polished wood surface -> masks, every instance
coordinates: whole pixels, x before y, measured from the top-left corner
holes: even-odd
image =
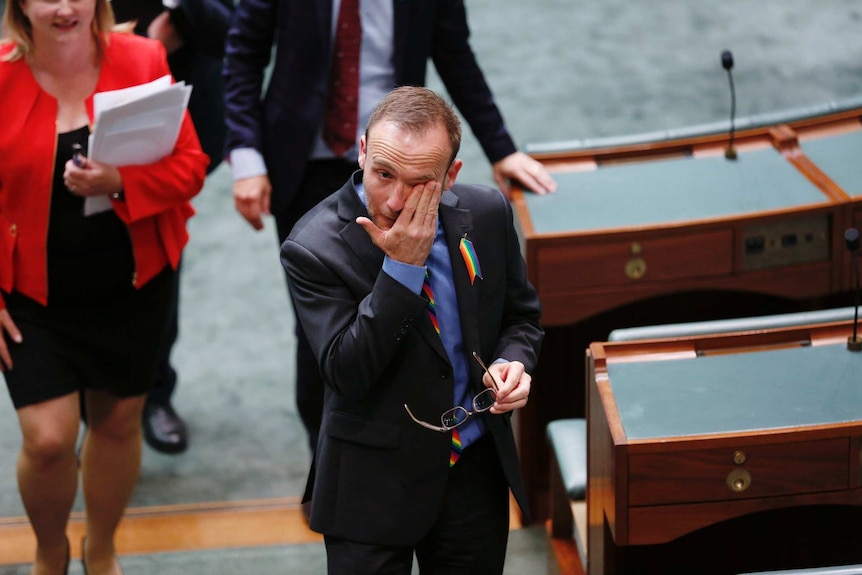
[[[323,536],[309,529],[303,517],[299,497],[287,498],[145,507],[128,509],[117,532],[116,543],[120,556],[170,552],[193,551],[294,544],[323,543]],[[35,538],[26,517],[0,518],[0,566],[32,562],[35,548]],[[80,559],[80,542],[84,535],[85,518],[82,512],[72,514],[67,531],[71,544],[71,556]],[[522,527],[514,498],[510,498],[510,529],[518,529]]]
[[[587,407],[583,376],[588,368],[583,352],[592,341],[603,341],[615,328],[812,310],[852,304],[853,275],[850,256],[844,246],[843,231],[848,227],[862,227],[862,197],[840,187],[828,174],[805,155],[801,143],[814,139],[862,131],[862,109],[853,109],[738,131],[734,142],[742,163],[747,152],[772,149],[809,182],[821,197],[812,204],[768,211],[673,222],[674,205],[666,206],[670,221],[641,226],[559,231],[542,234],[523,190],[515,190],[512,201],[521,231],[529,279],[538,290],[542,303],[546,338],[534,378],[530,401],[520,413],[519,441],[523,471],[534,516],[539,521],[549,516],[549,455],[544,439],[546,423],[555,419],[585,416]],[[710,158],[722,155],[728,144],[727,134],[717,133],[685,138],[532,154],[556,174],[569,174],[643,163],[658,163],[685,158]],[[786,225],[804,229],[812,222],[827,222],[829,233],[824,255],[801,262],[774,263],[758,270],[746,263],[746,237],[760,229]],[[620,210],[639,210],[639,205],[621,205]],[[633,260],[645,260],[632,270]],[[568,192],[590,194],[589,189]]]
[[[830,324],[660,340],[591,344],[587,355],[589,367],[587,572],[591,575],[651,572],[654,568],[714,555],[722,556],[698,566],[698,573],[732,573],[856,562],[862,558],[858,520],[862,515],[862,481],[860,475],[862,417],[848,421],[840,419],[804,426],[721,432],[717,434],[631,439],[627,436],[610,380],[608,366],[614,362],[690,360],[712,354],[749,354],[772,349],[845,344],[853,328],[847,321]],[[723,555],[716,550],[733,547],[734,552]]]
[[[116,541],[121,555],[142,554],[304,543],[322,542],[322,536],[309,530],[303,519],[298,497],[286,499],[212,503],[139,508],[128,510],[118,530]],[[26,517],[0,519],[0,565],[32,562],[35,545],[35,539]],[[85,526],[83,513],[75,513],[71,518],[67,532],[72,543],[72,556],[78,559]]]

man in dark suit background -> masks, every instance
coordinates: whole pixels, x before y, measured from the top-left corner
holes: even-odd
[[[311,499],[311,527],[325,535],[329,573],[410,574],[414,551],[422,572],[473,575],[502,573],[508,533],[508,489],[527,513],[510,418],[512,410],[525,406],[542,336],[538,295],[528,281],[509,202],[501,192],[482,186],[454,185],[462,163],[456,156],[460,145],[460,124],[451,107],[427,88],[403,87],[388,94],[372,114],[358,153],[361,172],[299,220],[281,249],[294,304],[326,386],[322,425],[305,499]],[[471,353],[492,364],[486,373]]]
[[[221,72],[225,41],[234,7],[232,0],[112,0],[112,7],[118,22],[136,20],[135,33],[159,40],[165,45],[170,69],[175,79],[194,86],[189,103],[189,111],[203,149],[211,160],[206,173],[212,172],[221,162],[226,130],[224,119],[224,91]],[[178,334],[179,272],[174,279],[174,296],[168,330],[163,341],[155,384],[148,395],[143,418],[144,437],[151,447],[165,453],[180,453],[188,447],[188,431],[185,423],[174,408],[171,399],[176,386],[177,374],[170,362],[170,355]]]
[[[516,148],[469,44],[469,33],[464,0],[241,0],[229,33],[224,66],[228,133],[226,145],[234,175],[233,192],[236,208],[255,229],[263,229],[263,215],[274,214],[280,244],[285,239],[298,218],[338,187],[356,170],[357,142],[372,109],[394,86],[424,85],[428,60],[432,59],[452,99],[472,129],[493,167],[495,180],[505,192],[514,178],[540,194],[556,189],[543,166]],[[313,450],[320,424],[323,384],[301,326],[297,321],[297,405]],[[345,50],[335,48],[342,39],[342,11],[359,21],[358,97],[348,102],[331,100],[343,78],[332,73]],[[325,143],[324,127],[329,107],[339,110],[351,108],[353,132],[346,150]],[[275,41],[275,60],[264,98],[260,96]]]

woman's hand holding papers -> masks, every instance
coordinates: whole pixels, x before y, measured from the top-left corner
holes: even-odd
[[[66,162],[63,176],[65,184],[69,191],[78,196],[84,197],[104,195],[115,196],[123,191],[123,183],[121,174],[115,166],[94,161],[81,156],[77,162],[73,159]]]

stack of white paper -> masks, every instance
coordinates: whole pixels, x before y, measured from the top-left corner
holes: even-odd
[[[171,153],[178,137],[192,88],[183,82],[171,83],[171,78],[167,75],[148,83],[118,90],[97,93],[94,97],[94,128],[89,138],[88,159],[116,166],[141,165],[152,163]],[[85,216],[111,209],[110,200],[105,196],[96,196],[85,199]]]

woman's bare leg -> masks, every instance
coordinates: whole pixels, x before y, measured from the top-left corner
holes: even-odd
[[[77,490],[78,465],[75,449],[80,423],[79,396],[75,393],[22,408],[17,411],[23,439],[17,467],[18,484],[23,503],[37,540],[36,555],[32,575],[64,574],[68,552],[66,527]]]
[[[86,541],[84,551],[89,575],[103,575],[119,573],[114,538],[116,530],[131,496],[139,475],[142,449],[141,421],[145,395],[128,398],[118,398],[105,392],[87,389],[86,398],[88,429],[83,445],[81,461],[83,490],[87,513]]]

